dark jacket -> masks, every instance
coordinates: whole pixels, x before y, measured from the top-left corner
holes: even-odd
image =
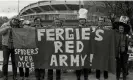
[[[8,26],[13,28],[17,28],[15,27],[19,28],[19,25],[15,26],[16,27],[12,26],[12,25],[10,21],[8,22],[3,24],[0,28],[0,35],[2,35],[2,45],[8,46],[9,43],[8,42],[9,40],[10,30],[7,30],[6,27],[8,27]]]
[[[115,39],[116,49],[115,47],[116,51],[115,49],[117,59],[120,55],[120,35],[118,31],[115,31]],[[123,53],[127,53],[128,52],[128,48],[129,40],[128,35],[124,34],[126,38],[125,41],[125,52]]]

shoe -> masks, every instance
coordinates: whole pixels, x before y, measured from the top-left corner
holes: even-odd
[[[85,78],[84,79],[84,80],[88,80],[88,77],[87,77]]]
[[[16,76],[15,77],[14,75],[13,80],[18,80]]]
[[[61,76],[56,76],[56,80],[61,80]]]
[[[44,77],[40,77],[40,80],[44,80]]]
[[[29,78],[27,77],[25,77],[24,80],[29,80]]]
[[[20,77],[20,80],[24,80],[24,77]]]
[[[123,80],[126,80],[126,78],[123,78]]]
[[[46,80],[53,80],[53,78],[49,78]]]
[[[77,80],[80,80],[80,77],[78,77]]]
[[[4,75],[3,80],[8,80],[8,78],[9,77],[5,76]]]
[[[36,78],[36,80],[40,80],[40,78]]]
[[[116,78],[116,80],[119,80],[119,78]]]
[[[56,80],[62,80],[59,78],[57,79],[56,77]]]

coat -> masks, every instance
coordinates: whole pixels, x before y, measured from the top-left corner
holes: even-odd
[[[7,29],[8,26],[11,27],[10,22],[6,22],[8,23],[4,23],[0,28],[0,35],[2,35],[2,45],[8,46],[8,43],[10,32],[11,31]]]
[[[120,53],[119,46],[120,48],[119,42],[120,44],[119,39],[120,41],[120,35],[118,31],[115,31],[115,44],[116,44],[115,48],[116,58],[120,57]],[[125,51],[126,54],[128,51],[128,46],[130,39],[129,41],[128,35],[125,34],[126,38],[126,42]]]

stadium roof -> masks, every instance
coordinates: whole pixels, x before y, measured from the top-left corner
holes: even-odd
[[[80,2],[76,1],[67,1],[69,2],[63,1],[38,1],[40,2],[29,4],[31,5],[26,6],[20,11],[20,15],[25,15],[34,13],[38,13],[52,11],[56,11],[71,10],[78,10],[79,8],[79,6]],[[83,5],[82,3],[81,5]]]
[[[101,6],[101,2],[100,5],[99,4],[99,2],[92,1],[82,2],[80,0],[78,1],[69,1],[63,0],[65,1],[50,0],[42,0],[44,1],[39,1],[35,3],[30,4],[26,6],[20,11],[19,15],[21,16],[28,15],[43,14],[51,14],[49,13],[53,11],[56,13],[50,13],[53,14],[58,14],[58,11],[72,11],[77,10],[75,11],[79,10],[79,9],[82,5],[87,4],[87,7],[89,5],[90,6],[94,6],[92,5],[96,6]],[[94,10],[93,8],[92,10]]]

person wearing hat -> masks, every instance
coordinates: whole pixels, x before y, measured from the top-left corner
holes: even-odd
[[[87,19],[87,16],[88,10],[84,8],[81,8],[78,13],[79,13],[79,26],[77,27],[87,27],[86,23]],[[82,71],[84,72],[84,80],[88,80],[89,70],[90,69],[85,68],[84,69],[76,70],[76,74],[77,80],[80,80]]]
[[[15,54],[13,44],[12,33],[12,29],[10,28],[19,28],[19,19],[17,17],[13,17],[11,20],[6,23],[3,24],[0,28],[0,33],[2,36],[2,40],[3,54],[3,72],[4,78],[3,76],[4,80],[8,80],[8,67],[9,57],[11,54],[12,65],[13,69],[12,67],[13,71],[13,80],[17,80],[17,69],[15,61]]]
[[[19,67],[20,79],[21,80],[28,80],[29,74],[29,68],[25,68],[25,73],[24,70],[22,67]],[[24,20],[21,27],[26,28],[30,28],[30,24],[31,26],[30,21],[26,20],[25,20]]]
[[[130,26],[126,23],[128,19],[126,17],[126,21],[125,19],[121,19],[122,18],[121,16],[120,21],[118,22],[114,22],[113,26],[115,26],[113,28],[116,32],[115,37],[116,35],[116,65],[117,63],[116,70],[116,79],[119,80],[120,78],[120,74],[122,70],[123,76],[123,80],[126,80],[127,70],[127,63],[129,55],[127,54],[129,42],[128,34],[130,31]]]
[[[22,26],[23,24],[23,28],[27,28],[31,27],[31,22],[29,20],[25,20],[24,22],[23,20]]]
[[[88,10],[84,8],[81,8],[78,13],[79,13],[79,27],[87,27],[86,23],[87,19],[87,16]]]
[[[56,28],[60,28],[63,27],[63,21],[59,18],[55,18],[53,22],[53,26]],[[53,69],[48,69],[48,80],[53,80]],[[56,69],[56,80],[61,80],[61,69]]]
[[[21,17],[19,21],[21,21],[19,23],[20,27],[23,27],[23,22],[26,21],[22,18]]]

